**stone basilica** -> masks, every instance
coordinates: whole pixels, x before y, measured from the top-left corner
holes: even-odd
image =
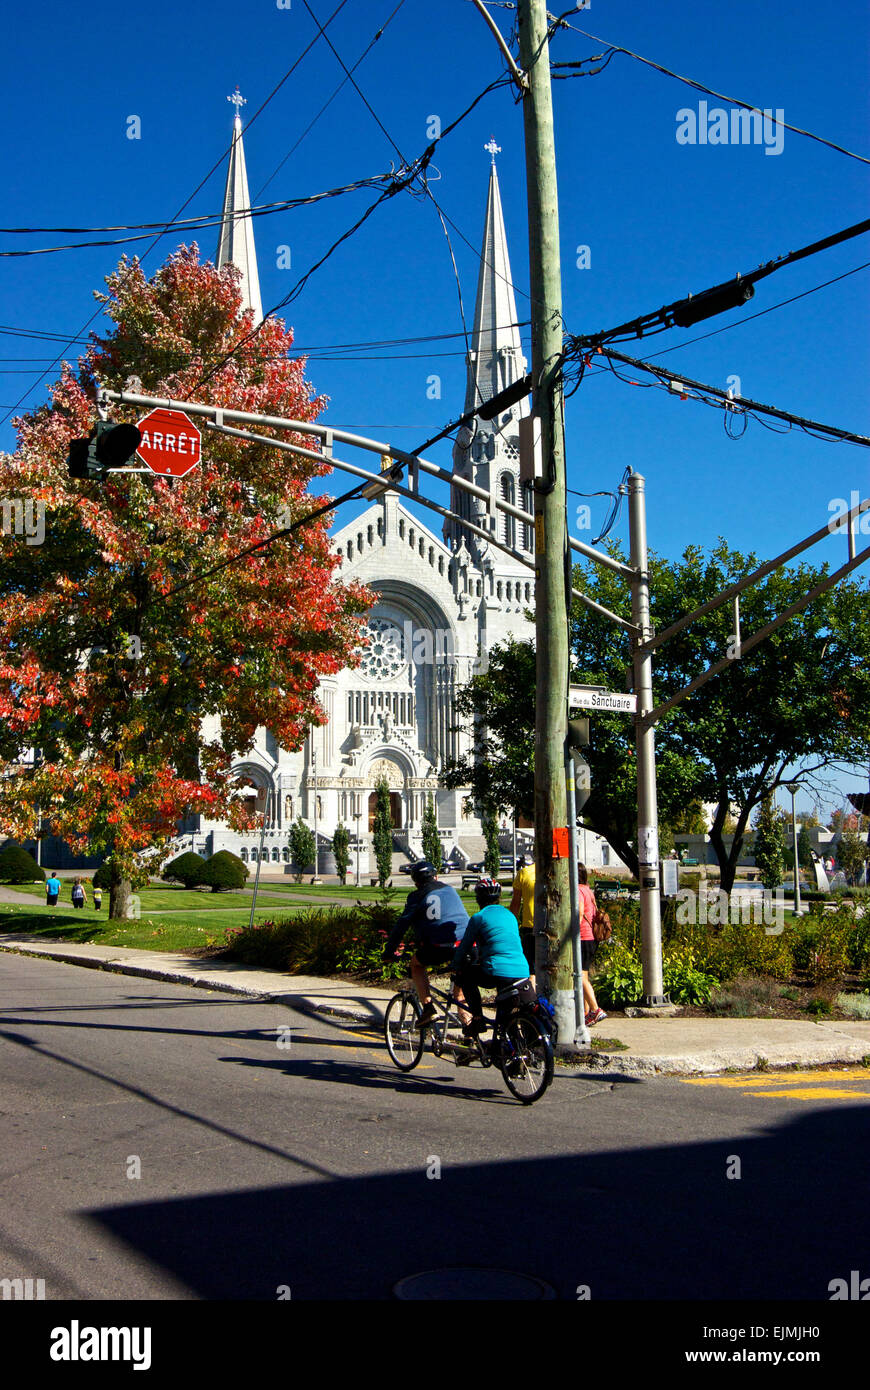
[[[235,771],[255,804],[269,806],[262,859],[273,869],[289,864],[288,831],[299,815],[317,832],[322,855],[339,820],[368,848],[374,810],[376,780],[384,776],[389,784],[396,849],[420,853],[423,810],[432,794],[445,852],[459,862],[483,856],[479,821],[465,807],[467,793],[439,786],[439,773],[447,761],[469,746],[469,733],[455,731],[454,694],[481,666],[487,651],[511,634],[526,639],[534,633],[525,613],[534,601],[533,571],[451,519],[437,535],[390,490],[333,536],[342,578],[363,582],[378,595],[368,618],[368,643],[358,667],[321,681],[319,696],[328,722],[311,731],[301,751],[287,751],[265,729]],[[475,312],[467,359],[466,412],[485,402],[525,374],[494,155],[489,180]],[[453,475],[476,483],[493,496],[531,509],[519,483],[519,419],[529,412],[526,399],[492,419],[461,431],[454,448]],[[249,207],[241,124],[237,109],[216,264],[237,264],[247,304],[262,318],[252,223],[235,210]],[[259,834],[240,836],[221,823],[201,819],[186,826],[186,844],[207,855],[228,848],[250,863],[258,857]],[[534,543],[531,528],[497,513],[500,541],[531,556]],[[453,487],[450,510],[475,525],[489,530],[484,502]]]

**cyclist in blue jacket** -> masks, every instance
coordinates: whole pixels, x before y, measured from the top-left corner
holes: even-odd
[[[411,974],[423,1011],[419,1021],[421,1027],[432,1021],[436,1013],[429,986],[428,967],[447,966],[451,963],[456,945],[463,937],[469,922],[468,914],[455,888],[438,880],[434,866],[424,859],[413,866],[410,874],[416,887],[408,896],[404,910],[390,933],[383,950],[384,959],[392,958],[399,943],[409,928],[413,928],[416,940],[415,951],[411,961]],[[454,991],[454,998],[459,1002],[462,994]]]
[[[475,895],[480,910],[470,919],[468,927],[454,954],[453,966],[472,1017],[465,1027],[468,1033],[480,1033],[487,1025],[483,1015],[479,985],[490,986],[499,990],[517,986],[517,1003],[534,1004],[536,994],[529,977],[528,966],[520,938],[517,918],[499,903],[502,889],[500,883],[490,877],[482,877],[475,887]],[[470,958],[475,945],[479,954],[478,964],[471,964]]]

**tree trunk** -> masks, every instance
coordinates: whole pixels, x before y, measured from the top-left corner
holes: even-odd
[[[113,876],[110,888],[109,919],[128,919],[130,915],[131,895],[131,883],[129,879],[117,879]]]

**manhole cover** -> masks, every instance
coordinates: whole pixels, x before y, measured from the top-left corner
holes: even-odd
[[[394,1295],[401,1300],[537,1300],[554,1299],[557,1295],[552,1287],[535,1277],[504,1269],[456,1267],[422,1272],[402,1279],[394,1287]]]

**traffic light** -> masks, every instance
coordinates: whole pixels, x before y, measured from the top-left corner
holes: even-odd
[[[71,441],[67,460],[69,476],[75,479],[103,479],[109,471],[121,469],[132,460],[141,441],[141,433],[135,425],[114,423],[99,419],[87,439],[76,439]]]

